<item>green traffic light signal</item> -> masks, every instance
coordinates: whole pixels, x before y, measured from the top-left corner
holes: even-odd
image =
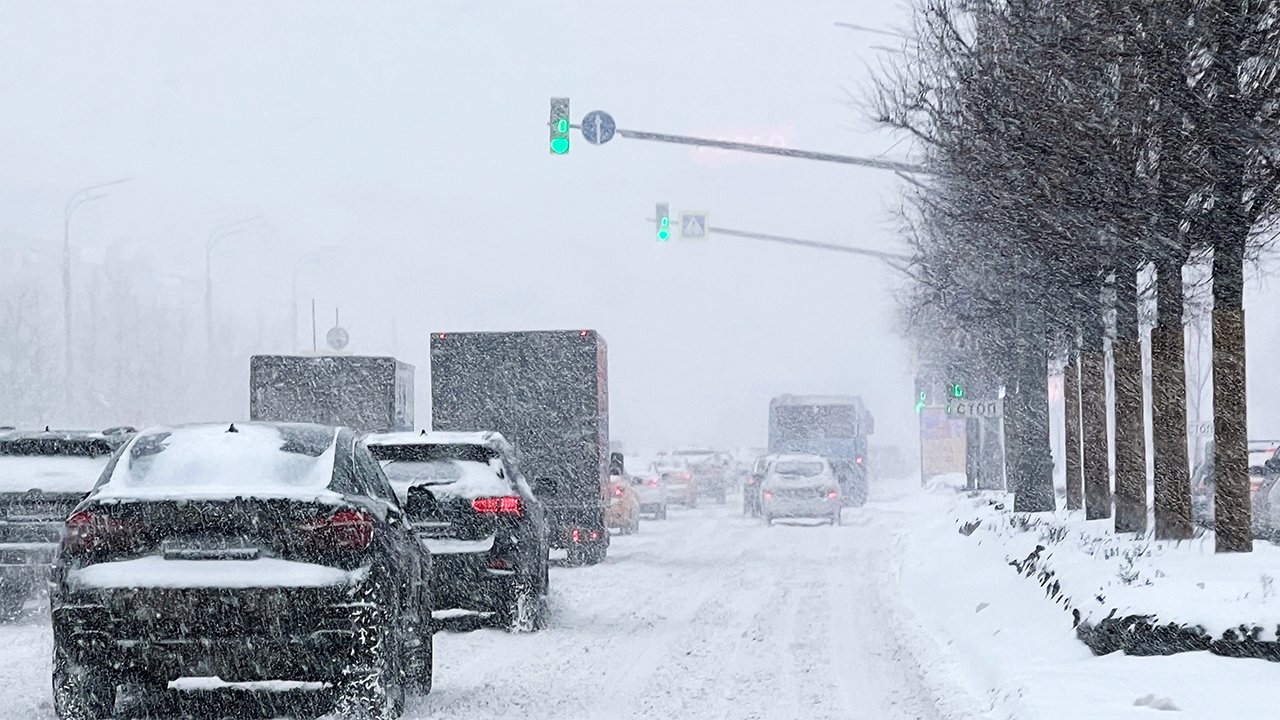
[[[959,399],[964,397],[964,391],[963,386],[959,383],[951,383],[950,385],[951,397]]]
[[[552,154],[562,155],[567,153],[570,148],[569,132],[570,128],[570,117],[569,98],[551,98],[549,127],[550,135],[550,150]]]
[[[670,224],[669,203],[657,203],[655,211],[656,232],[657,238],[660,242],[665,242],[669,240],[670,234],[669,228]]]

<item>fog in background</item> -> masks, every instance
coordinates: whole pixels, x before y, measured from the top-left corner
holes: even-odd
[[[862,394],[877,417],[879,439],[909,442],[914,425],[909,351],[895,332],[895,274],[874,260],[736,239],[656,243],[650,218],[655,201],[710,213],[713,225],[903,251],[894,220],[898,179],[884,171],[624,140],[593,148],[575,132],[568,157],[547,153],[548,97],[570,96],[575,120],[591,109],[609,110],[624,128],[738,139],[849,154],[906,158],[910,148],[872,127],[856,105],[881,46],[902,41],[834,27],[836,21],[901,29],[907,13],[895,4],[871,1],[733,2],[195,2],[126,2],[0,3],[0,308],[0,370],[7,380],[0,421],[61,425],[172,422],[246,415],[248,354],[311,349],[310,300],[317,301],[320,345],[338,307],[355,353],[394,355],[417,366],[418,425],[429,422],[428,336],[432,331],[597,328],[610,344],[612,436],[633,444],[763,445],[768,398],[783,392]],[[64,205],[77,188],[128,177],[72,216],[75,374],[70,410],[62,405],[61,247]],[[211,231],[245,218],[212,252],[214,345],[206,351],[203,254]],[[1264,376],[1261,351],[1280,340],[1255,310],[1250,327],[1252,379]],[[1280,430],[1254,391],[1255,425]],[[300,321],[294,327],[289,296],[296,273]]]

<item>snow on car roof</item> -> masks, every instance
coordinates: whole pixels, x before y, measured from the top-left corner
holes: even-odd
[[[109,454],[93,457],[66,455],[0,455],[0,492],[24,492],[35,489],[45,492],[71,492],[86,493],[91,490],[109,461]]]
[[[95,490],[96,497],[104,499],[151,499],[167,497],[235,497],[239,496],[278,497],[316,497],[333,493],[327,489],[333,477],[337,429],[320,425],[243,423],[239,424],[212,424],[154,428],[143,431],[129,443],[109,477]]]
[[[814,461],[822,461],[826,460],[822,456],[813,454],[778,454],[771,456],[773,462]]]

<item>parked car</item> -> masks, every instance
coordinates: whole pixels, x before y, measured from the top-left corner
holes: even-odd
[[[717,504],[726,504],[730,480],[728,476],[726,458],[715,450],[699,449],[675,451],[673,457],[684,461],[689,471],[693,476],[700,496],[713,498]]]
[[[21,612],[27,600],[47,586],[54,557],[60,541],[65,519],[90,491],[106,465],[113,451],[132,436],[133,429],[121,427],[104,432],[56,431],[22,432],[10,430],[0,431],[0,545],[0,620],[11,620]]]
[[[90,495],[70,513],[54,568],[52,594],[54,708],[60,718],[78,720],[111,716],[118,685],[137,687],[144,698],[177,678],[214,675],[228,682],[279,680],[325,682],[333,687],[338,714],[385,718],[400,714],[407,689],[430,690],[433,648],[429,627],[429,558],[412,533],[387,479],[352,430],[305,424],[240,423],[154,428],[141,432],[114,454]]]
[[[549,587],[548,559],[550,547],[546,511],[521,473],[512,446],[497,432],[430,432],[371,435],[367,441],[371,453],[380,463],[405,507],[418,538],[429,547],[433,557],[434,606],[436,610],[460,609],[491,614],[498,625],[517,632],[541,630],[546,621],[546,597]]]
[[[775,456],[771,455],[766,455],[757,458],[749,470],[743,482],[743,514],[752,517],[760,517],[762,512],[761,507],[761,485],[766,475],[770,464]]]
[[[639,530],[641,509],[640,499],[628,476],[623,474],[610,476],[610,504],[606,512],[606,523],[608,527],[619,529],[620,533],[626,535],[633,534]]]
[[[761,502],[763,516],[768,524],[781,517],[804,517],[828,519],[833,525],[839,524],[841,508],[839,485],[829,462],[819,455],[778,455],[769,467],[761,487]]]
[[[666,487],[662,475],[654,473],[645,473],[638,475],[632,476],[631,481],[639,500],[640,512],[649,515],[658,520],[665,520],[667,516],[667,496]]]

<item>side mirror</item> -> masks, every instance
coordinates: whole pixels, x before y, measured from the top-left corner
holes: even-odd
[[[1267,460],[1263,465],[1264,471],[1275,472],[1280,473],[1280,458],[1273,457]]]
[[[1259,477],[1266,475],[1266,469],[1264,466],[1256,465],[1248,467],[1248,473],[1250,476]]]
[[[633,485],[644,485],[644,479],[640,477],[633,477],[631,480]]]

